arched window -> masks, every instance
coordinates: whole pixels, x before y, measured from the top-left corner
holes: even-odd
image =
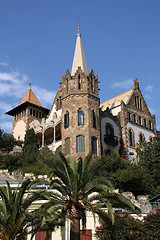
[[[111,124],[107,123],[106,126],[106,135],[110,135],[114,136],[114,130]]]
[[[64,128],[68,128],[69,126],[69,112],[67,110],[66,113],[64,115]]]
[[[139,142],[142,143],[145,139],[144,134],[143,133],[139,133]]]
[[[130,146],[134,147],[135,145],[134,137],[134,133],[132,129],[129,129],[128,133],[129,135],[129,146]]]
[[[79,153],[85,153],[85,136],[81,135],[77,136],[76,137],[76,152]]]
[[[92,147],[92,153],[97,155],[97,138],[96,137],[92,137],[91,139]]]
[[[69,137],[65,139],[65,155],[71,154],[70,153],[70,138]]]
[[[92,125],[95,129],[97,126],[96,115],[94,110],[92,110]]]
[[[133,118],[134,123],[138,122],[137,121],[136,115],[134,113]]]
[[[139,116],[138,120],[139,118],[139,123],[141,126],[141,117]]]
[[[148,126],[147,125],[147,122],[145,118],[144,120],[144,127]]]
[[[78,114],[78,125],[83,125],[84,123],[84,117],[83,110],[80,108],[79,107]]]
[[[131,114],[132,113],[128,112],[128,119],[130,122],[131,118]]]

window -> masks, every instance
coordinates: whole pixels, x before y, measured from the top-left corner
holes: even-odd
[[[150,142],[153,142],[153,137],[150,136],[149,139]]]
[[[80,108],[79,107],[78,114],[78,125],[83,125],[84,123],[84,115],[83,117],[84,113],[83,115],[83,110]]]
[[[68,128],[69,126],[69,112],[67,111],[65,115],[64,113],[64,128]]]
[[[142,110],[142,101],[140,97],[140,110]]]
[[[38,111],[36,111],[36,116],[38,119]]]
[[[70,138],[69,137],[65,139],[65,155],[71,154],[70,153]]]
[[[144,119],[144,125],[146,128],[147,124],[146,119]]]
[[[92,110],[92,125],[95,129],[96,127],[97,124],[96,123],[96,115],[94,110]]]
[[[152,126],[151,125],[151,121],[147,122],[149,123],[149,128],[150,130]]]
[[[128,119],[130,122],[131,118],[131,114],[132,113],[128,112]]]
[[[79,153],[85,153],[85,137],[86,136],[80,135],[76,137],[76,152]]]
[[[59,98],[59,108],[63,107],[62,106],[61,99],[61,95]]]
[[[33,110],[33,116],[35,116],[35,110]]]
[[[78,76],[78,89],[81,89],[81,84],[80,73]]]
[[[57,111],[59,108],[59,99],[57,99],[57,103],[56,107]]]
[[[139,116],[138,120],[139,118],[139,123],[141,126],[141,117]]]
[[[66,90],[68,93],[68,78],[66,78]]]
[[[135,146],[134,137],[134,133],[132,129],[129,129],[129,133],[128,131],[129,135],[129,146],[135,147],[133,146]]]
[[[110,135],[114,136],[114,130],[111,124],[106,124],[106,135]]]
[[[39,112],[39,117],[41,120],[41,112]]]
[[[137,121],[136,116],[134,113],[133,118],[134,123],[138,122]]]
[[[93,137],[91,138],[92,148],[92,153],[97,155],[97,138]]]
[[[143,134],[141,132],[139,135],[139,142],[142,143],[145,139]]]

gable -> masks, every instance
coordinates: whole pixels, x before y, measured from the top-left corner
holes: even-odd
[[[145,100],[139,88],[138,89],[134,89],[134,92],[133,90],[132,94],[128,100],[127,104],[126,102],[127,107],[136,111],[136,112],[140,112],[147,116],[151,117],[151,114],[149,110]]]

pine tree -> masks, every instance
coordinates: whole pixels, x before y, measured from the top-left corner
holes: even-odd
[[[23,152],[23,156],[24,164],[31,164],[35,162],[38,155],[38,143],[37,138],[36,136],[33,128],[32,128],[28,130],[27,131],[25,135],[24,144],[22,151]]]

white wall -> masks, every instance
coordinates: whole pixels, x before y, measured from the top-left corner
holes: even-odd
[[[26,125],[24,121],[22,120],[21,120],[17,122],[13,130],[13,134],[14,138],[18,140],[19,136],[20,137],[20,141],[21,139],[23,142],[26,130]]]

